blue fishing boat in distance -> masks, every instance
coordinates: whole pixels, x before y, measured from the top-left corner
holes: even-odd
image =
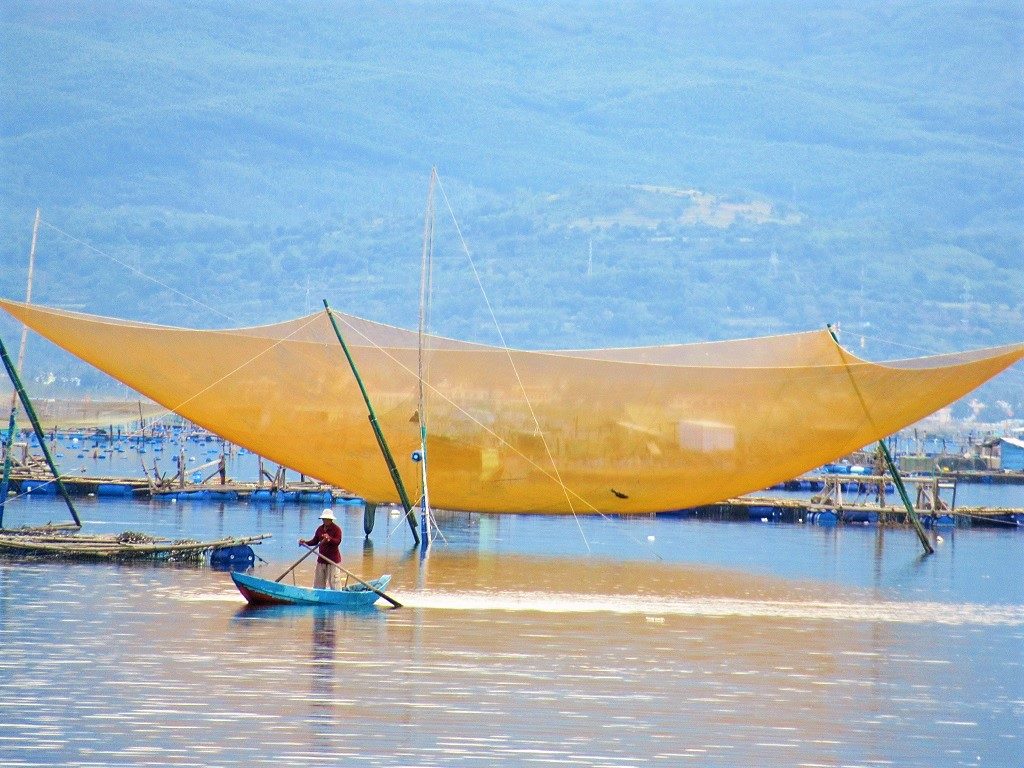
[[[235,571],[230,573],[234,583],[250,605],[310,605],[330,607],[345,610],[368,609],[379,599],[391,580],[390,574],[365,582],[374,588],[370,589],[360,583],[353,584],[341,589],[317,589],[295,586],[261,578]]]

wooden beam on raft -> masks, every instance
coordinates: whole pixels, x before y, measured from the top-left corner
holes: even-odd
[[[93,558],[126,559],[193,554],[197,555],[205,551],[225,547],[258,543],[270,537],[270,533],[244,537],[230,537],[212,541],[180,541],[156,540],[144,543],[133,543],[114,536],[100,536],[80,537],[76,534],[37,536],[15,530],[0,536],[0,549],[29,554],[44,554],[74,558]]]
[[[33,428],[40,445],[44,457],[54,477],[54,481],[69,510],[73,520],[77,526],[81,528],[81,522],[78,516],[73,503],[61,478],[52,456],[46,444],[46,438],[34,409],[15,368],[1,339],[0,340],[0,357]]]
[[[414,511],[395,461],[381,429],[367,392],[356,366],[326,299],[323,303],[329,319],[346,357],[360,390],[369,414],[369,420],[400,499],[416,545],[420,544],[417,521]]]

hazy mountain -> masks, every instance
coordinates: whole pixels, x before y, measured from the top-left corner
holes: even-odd
[[[1021,257],[1024,187],[1024,19],[1019,3],[755,3],[420,4],[78,3],[6,3],[0,14],[0,223],[0,277],[4,296],[22,296],[34,209],[43,209],[36,291],[38,302],[145,320],[193,325],[255,324],[315,310],[320,298],[363,316],[409,326],[416,322],[420,241],[429,169],[434,163],[508,343],[528,347],[607,345],[747,336],[841,323],[845,343],[869,358],[899,357],[1024,340],[1024,268]],[[495,342],[489,314],[442,197],[439,208],[433,328],[442,333]],[[83,376],[90,387],[102,379],[33,340],[29,375]],[[1024,412],[1024,373],[1012,370],[983,393]],[[0,335],[13,341],[14,324],[4,318]]]

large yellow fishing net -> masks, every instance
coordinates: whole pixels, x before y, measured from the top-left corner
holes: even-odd
[[[714,502],[789,479],[903,428],[966,394],[1024,356],[1024,345],[874,364],[844,351],[825,330],[747,340],[625,349],[547,352],[510,350],[431,336],[426,340],[426,413],[431,501],[436,507],[487,512],[570,513],[643,513],[673,510]],[[368,421],[364,403],[325,313],[270,326],[212,331],[156,326],[0,301],[0,306],[46,338],[169,409],[273,461],[378,502],[398,500]],[[420,444],[416,334],[335,312],[407,485],[415,489],[419,472],[411,457]]]

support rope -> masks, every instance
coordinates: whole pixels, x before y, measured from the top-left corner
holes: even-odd
[[[43,219],[41,223],[72,241],[114,262],[138,276],[150,281],[163,288],[185,299],[195,303],[207,310],[224,318],[234,323],[238,321],[220,310],[205,303],[145,273],[140,270],[84,241],[77,238],[47,221]]]
[[[451,204],[439,176],[437,182],[456,230],[465,255],[469,262],[473,274],[499,338],[502,347],[506,354],[534,423],[536,431],[540,438],[555,475],[556,481],[562,490],[589,554],[591,548],[577,516],[569,491],[561,477],[558,467],[545,434],[541,427],[533,406],[507,343],[484,286]]]

